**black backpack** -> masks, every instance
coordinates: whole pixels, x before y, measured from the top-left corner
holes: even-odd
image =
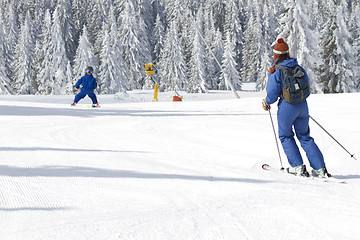
[[[282,82],[283,86],[282,93],[282,97],[286,102],[295,104],[304,101],[310,94],[310,87],[305,75],[304,71],[297,65],[293,67],[289,67],[280,65],[276,65],[275,68],[280,70],[281,74]]]

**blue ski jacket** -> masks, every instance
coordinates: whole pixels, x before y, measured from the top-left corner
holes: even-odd
[[[267,91],[266,103],[271,104],[277,101],[279,97],[281,98],[281,95],[283,86],[281,77],[280,70],[275,68],[275,72],[272,74],[270,74],[268,80],[266,89]],[[278,65],[290,67],[294,67],[294,66],[298,65],[297,59],[293,58],[289,58],[291,59],[287,59],[280,63]],[[310,87],[309,79],[307,75],[305,70],[300,66],[300,67],[303,71],[305,74],[306,79],[308,82]],[[280,99],[280,100],[279,105],[281,101],[284,99]]]
[[[85,90],[86,92],[87,93],[91,93],[95,91],[93,90],[97,88],[97,84],[96,79],[92,76],[94,75],[88,74],[86,74],[78,80],[75,85],[76,88],[79,88],[81,84],[83,86],[81,91]]]
[[[305,151],[310,164],[313,169],[319,169],[325,166],[323,156],[321,152],[310,135],[309,122],[309,112],[306,98],[303,102],[296,104],[292,104],[285,101],[281,96],[283,86],[281,76],[280,69],[275,69],[275,72],[269,75],[266,90],[267,92],[266,101],[269,105],[275,102],[279,99],[277,116],[278,120],[278,131],[280,140],[290,165],[293,167],[303,164],[303,161],[298,147],[294,139],[294,134],[293,129],[295,130],[296,136],[300,142],[302,147]],[[282,66],[293,67],[298,65],[297,59],[291,58],[277,64]],[[309,83],[309,78],[305,71],[304,72],[307,80]]]

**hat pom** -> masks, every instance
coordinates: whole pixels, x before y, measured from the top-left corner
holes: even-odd
[[[279,43],[285,43],[285,42],[283,38],[279,38],[277,42],[277,43],[281,44]]]

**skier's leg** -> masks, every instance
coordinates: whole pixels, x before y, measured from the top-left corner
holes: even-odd
[[[298,147],[295,141],[294,137],[294,133],[292,129],[293,124],[294,120],[296,117],[296,112],[286,106],[279,106],[278,114],[278,118],[279,138],[280,140],[289,163],[291,167],[295,167],[303,164],[303,161]],[[284,103],[280,105],[283,105],[288,103]]]
[[[97,104],[98,103],[97,98],[94,92],[90,92],[89,94],[88,92],[88,95],[91,99],[93,103],[93,104]]]
[[[308,115],[306,116],[302,116],[296,119],[294,125],[296,135],[300,142],[302,147],[306,153],[308,159],[312,168],[317,170],[318,169],[323,168],[325,165],[323,156],[320,150],[316,144],[313,138],[310,136],[309,119]]]
[[[80,93],[77,94],[74,99],[74,102],[77,103],[86,96],[86,92],[82,90],[81,89]]]

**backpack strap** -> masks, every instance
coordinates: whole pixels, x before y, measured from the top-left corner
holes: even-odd
[[[283,69],[285,69],[285,66],[279,65],[275,65],[274,67],[275,69],[279,69],[280,71],[280,75],[282,79],[283,77],[281,71]],[[281,88],[280,97],[281,100],[284,99],[283,92]]]
[[[292,69],[296,67],[297,66],[299,65],[295,65],[294,67],[290,67],[281,65],[275,65],[276,70],[277,69],[281,69],[279,70],[284,69]]]

